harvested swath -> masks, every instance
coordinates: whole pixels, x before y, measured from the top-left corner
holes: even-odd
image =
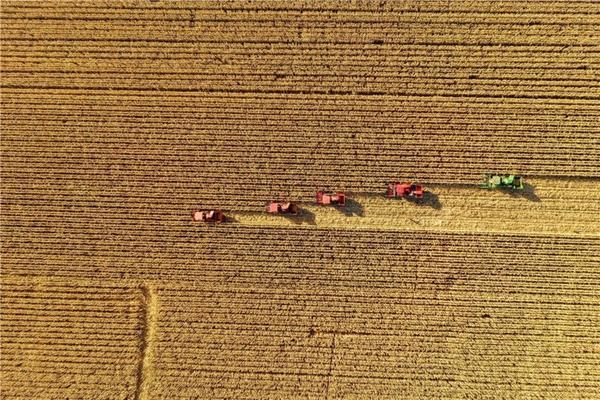
[[[92,398],[133,398],[138,386],[142,346],[146,308],[141,288],[112,283],[71,280],[63,281],[44,277],[36,279],[12,277],[3,270],[2,285],[2,313],[1,336],[3,397],[16,399],[56,397]]]
[[[238,223],[245,225],[276,226],[292,226],[301,224],[340,229],[363,229],[460,232],[484,232],[577,234],[598,235],[600,231],[600,180],[564,179],[527,179],[527,187],[522,192],[508,190],[489,191],[483,190],[474,185],[465,186],[455,185],[428,185],[424,199],[416,201],[397,201],[388,199],[381,193],[352,195],[347,208],[314,206],[314,198],[302,206],[304,215],[294,219],[274,218],[263,213],[231,212],[230,217]]]
[[[427,185],[428,193],[421,202],[388,200],[382,193],[383,185],[373,188],[373,194],[354,194],[346,209],[340,209],[314,206],[314,193],[308,193],[300,199],[307,201],[300,216],[291,219],[274,217],[263,212],[263,206],[270,193],[263,191],[244,198],[245,206],[238,205],[236,198],[228,198],[222,193],[223,200],[218,206],[226,208],[230,224],[265,226],[280,226],[311,225],[325,228],[346,229],[464,232],[552,233],[578,235],[597,235],[600,222],[600,181],[585,179],[547,179],[531,178],[524,192],[506,191],[488,191],[480,189],[474,184],[470,186],[442,185]],[[154,182],[153,188],[141,187],[136,190],[127,190],[124,182],[115,179],[113,188],[109,193],[95,187],[83,192],[81,186],[68,191],[51,186],[48,182],[22,187],[22,181],[4,180],[3,221],[12,234],[28,236],[30,230],[41,229],[40,222],[64,233],[69,232],[89,231],[93,237],[102,237],[104,231],[107,239],[122,240],[131,232],[153,229],[159,232],[181,234],[186,228],[191,236],[206,228],[191,225],[189,211],[203,202],[204,198],[191,190],[182,190],[177,193],[168,192],[172,181]],[[40,202],[44,205],[43,213],[38,212]]]

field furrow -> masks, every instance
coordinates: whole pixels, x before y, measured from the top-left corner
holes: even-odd
[[[2,1],[1,114],[1,250],[0,397],[8,399],[388,399],[594,399],[600,390],[600,3],[594,1],[354,1],[322,0],[266,1],[20,1]],[[409,180],[422,182],[427,191],[423,200],[387,199],[384,194],[388,182]],[[485,173],[524,175],[524,191],[479,189]],[[265,202],[283,198],[300,203],[298,217],[266,215]],[[315,190],[345,191],[349,199],[345,208],[315,206]],[[196,208],[224,210],[228,220],[219,226],[191,222],[191,212]]]
[[[33,278],[19,278],[3,270],[1,295],[2,321],[0,328],[2,360],[2,395],[6,398],[45,398],[59,395],[80,398],[87,398],[95,395],[104,398],[133,398],[136,389],[142,338],[140,334],[145,306],[141,290],[135,286],[103,282],[88,284],[83,281],[73,281],[65,288],[60,282],[47,277]]]

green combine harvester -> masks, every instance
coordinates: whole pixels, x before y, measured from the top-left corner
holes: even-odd
[[[521,176],[511,175],[487,174],[484,177],[484,182],[480,186],[481,188],[490,189],[499,189],[506,188],[520,190],[524,190],[524,181]]]

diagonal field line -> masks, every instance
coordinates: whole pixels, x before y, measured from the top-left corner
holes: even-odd
[[[327,375],[327,379],[325,391],[325,398],[328,399],[330,398],[330,387],[333,376],[333,366],[335,353],[336,341],[336,334],[334,331],[332,334],[332,340],[330,348],[331,349],[329,362],[329,366]]]

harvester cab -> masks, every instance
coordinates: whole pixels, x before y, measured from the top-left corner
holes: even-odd
[[[195,222],[218,223],[224,222],[225,218],[224,214],[221,210],[215,209],[211,210],[196,210],[192,212],[192,220]]]
[[[284,202],[270,201],[266,206],[266,212],[273,214],[287,214],[294,215],[298,214],[299,210],[298,205],[292,202]]]
[[[387,190],[386,194],[388,198],[400,197],[419,198],[424,198],[424,189],[422,185],[412,182],[404,182],[400,183],[396,182],[394,183],[388,183]]]
[[[316,194],[316,204],[321,205],[336,205],[341,207],[345,207],[346,197],[345,192],[336,192],[335,194],[329,193],[322,191],[318,191]]]

